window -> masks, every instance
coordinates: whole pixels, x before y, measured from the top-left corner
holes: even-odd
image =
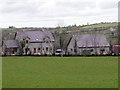
[[[91,49],[91,52],[93,52],[93,49]]]
[[[47,39],[46,37],[45,42],[48,43],[49,41],[48,37]]]
[[[26,43],[28,43],[28,40],[26,40]]]
[[[46,51],[48,51],[48,47],[46,47]]]
[[[30,51],[30,48],[27,49]]]
[[[14,48],[14,51],[17,52],[17,48]]]
[[[36,53],[36,48],[34,48],[34,53]]]
[[[48,37],[46,37],[45,40],[46,43],[49,43],[50,42],[50,38]]]
[[[16,52],[12,51],[12,55],[13,54]]]
[[[38,53],[42,52],[41,51],[40,47],[39,49],[38,47]]]
[[[38,48],[38,52],[42,51],[40,50],[42,49]]]
[[[37,49],[40,50],[40,48]]]

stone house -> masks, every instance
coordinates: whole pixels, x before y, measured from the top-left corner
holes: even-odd
[[[105,36],[101,34],[76,34],[78,35],[73,35],[69,43],[68,42],[67,50],[69,55],[94,55],[98,54],[96,55],[103,54],[107,54],[109,51],[110,46]]]
[[[39,30],[41,31],[36,30],[38,31],[32,30],[28,31],[18,31],[16,36],[16,40],[20,41],[19,42],[19,43],[24,42],[23,52],[24,54],[39,55],[50,55],[54,54],[54,44],[55,40],[51,32],[46,30]]]

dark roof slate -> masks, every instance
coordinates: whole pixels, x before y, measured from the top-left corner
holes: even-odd
[[[44,39],[47,35],[50,39],[50,41],[55,41],[53,36],[51,32],[49,31],[45,31],[47,30],[41,31],[42,30],[39,31],[32,30],[28,31],[18,31],[17,34],[16,39],[21,41],[22,40],[27,37],[29,37],[31,42],[40,42],[44,41]]]
[[[20,46],[18,41],[16,40],[3,40],[3,44],[8,48],[19,48]]]
[[[106,35],[100,34],[81,34],[79,35],[74,35],[74,37],[77,42],[78,43],[76,43],[78,47],[99,47],[106,46],[110,46],[105,36]]]

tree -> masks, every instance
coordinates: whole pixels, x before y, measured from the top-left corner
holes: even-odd
[[[21,47],[21,53],[23,53],[23,49],[25,46],[25,41],[23,40],[24,41],[20,41]]]
[[[63,20],[59,20],[57,24],[57,28],[58,26],[60,28],[65,26],[65,25]]]
[[[59,40],[60,48],[63,49],[64,38],[63,38],[66,33],[67,29],[62,28],[65,26],[65,25],[63,20],[59,20],[57,24],[58,29],[59,30],[55,31],[54,35],[55,33],[55,36],[59,38]]]

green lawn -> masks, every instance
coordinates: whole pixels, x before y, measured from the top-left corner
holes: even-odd
[[[118,57],[3,57],[3,88],[117,88],[118,80]]]

